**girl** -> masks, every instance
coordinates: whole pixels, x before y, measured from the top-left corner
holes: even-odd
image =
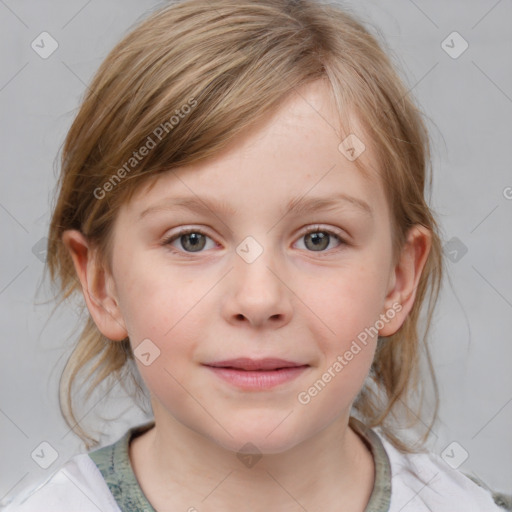
[[[62,407],[68,423],[92,449],[94,441],[78,422],[70,389],[84,370],[91,392],[102,382],[142,382],[150,397],[154,420],[130,429],[116,443],[73,457],[45,483],[16,500],[7,510],[154,511],[272,510],[287,511],[499,511],[490,493],[397,431],[419,390],[418,365],[426,334],[419,329],[420,310],[425,306],[428,327],[442,277],[441,246],[436,224],[424,198],[429,160],[428,139],[421,116],[380,46],[358,20],[335,6],[312,0],[184,0],[156,11],[116,46],[99,69],[63,147],[60,188],[50,227],[47,263],[51,278],[59,282],[62,301],[81,289],[90,315],[66,368],[62,382]]]

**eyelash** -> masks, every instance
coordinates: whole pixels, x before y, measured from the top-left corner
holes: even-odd
[[[174,253],[194,257],[193,255],[201,253],[205,251],[199,251],[195,252],[191,251],[178,250],[170,245],[182,236],[193,233],[201,234],[213,240],[206,232],[199,228],[181,228],[179,232],[171,235],[167,237],[162,241],[162,245],[167,246]],[[348,245],[348,243],[335,231],[331,229],[322,228],[322,226],[317,225],[300,234],[299,240],[309,234],[318,232],[325,233],[337,239],[340,243],[340,245]],[[325,250],[321,251],[308,251],[306,252],[317,253],[322,256],[327,254],[336,249],[332,249],[328,251]]]

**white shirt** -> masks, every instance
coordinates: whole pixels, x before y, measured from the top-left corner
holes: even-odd
[[[503,508],[496,505],[490,492],[481,487],[457,470],[451,468],[442,458],[435,454],[403,454],[384,438],[378,429],[369,429],[351,417],[351,426],[357,427],[356,432],[363,435],[374,457],[376,468],[375,488],[366,512],[504,512]],[[127,480],[131,487],[124,487],[116,499],[105,479],[105,470],[96,464],[89,454],[76,455],[41,484],[18,495],[2,510],[9,512],[155,512],[139,487],[129,461],[128,444],[131,437],[152,427],[152,422],[131,429],[115,443],[96,451],[103,454],[104,460],[115,461],[111,468],[114,478],[118,478],[121,488]],[[115,463],[123,471],[115,469]]]

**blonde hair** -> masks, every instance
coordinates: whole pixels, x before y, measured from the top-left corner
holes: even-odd
[[[270,113],[296,88],[322,78],[330,84],[340,117],[349,110],[356,113],[372,148],[392,214],[394,246],[397,255],[411,226],[420,223],[432,232],[432,246],[420,281],[414,307],[397,333],[379,342],[368,380],[354,404],[354,411],[371,427],[380,426],[384,435],[402,452],[414,449],[396,434],[390,423],[403,404],[411,406],[412,394],[423,388],[420,382],[420,355],[423,348],[435,393],[431,427],[437,417],[438,395],[426,338],[442,277],[442,250],[435,221],[424,197],[430,174],[429,139],[422,117],[384,50],[362,22],[337,6],[313,0],[187,0],[166,5],[150,15],[114,47],[95,75],[62,147],[59,191],[49,230],[47,267],[61,302],[81,290],[70,256],[61,239],[64,230],[75,229],[84,234],[107,269],[111,269],[112,226],[120,207],[149,179],[172,168],[199,162],[217,154],[246,128]],[[63,372],[60,385],[61,410],[68,425],[82,438],[88,448],[99,444],[78,424],[71,390],[88,365],[83,381],[88,383],[88,397],[103,380],[125,381],[132,377],[139,387],[129,340],[111,341],[103,336],[89,315]],[[136,164],[131,159],[138,148],[150,146],[149,138],[156,143]],[[428,299],[423,337],[419,332],[420,311]]]

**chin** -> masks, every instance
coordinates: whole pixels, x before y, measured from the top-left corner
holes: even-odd
[[[301,436],[300,429],[291,422],[287,423],[288,419],[282,420],[286,417],[285,413],[280,419],[273,414],[271,418],[267,419],[252,420],[249,418],[244,421],[236,421],[222,424],[231,435],[231,436],[222,429],[214,436],[210,438],[223,448],[238,453],[244,453],[253,451],[257,454],[275,454],[282,453],[292,448],[303,440],[307,435]]]

